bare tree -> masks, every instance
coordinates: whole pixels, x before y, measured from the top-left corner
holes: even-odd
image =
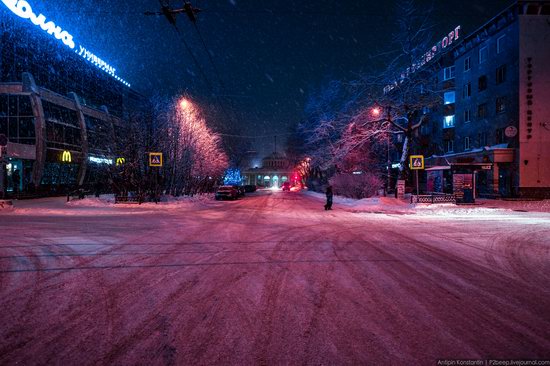
[[[199,107],[191,101],[190,97],[179,97],[159,104],[158,118],[160,122],[157,132],[160,147],[167,157],[167,163],[164,171],[165,175],[165,185],[168,192],[174,195],[201,193],[207,191],[222,175],[228,164],[228,158],[221,148],[221,141],[220,136],[216,134],[208,127]]]
[[[440,92],[436,90],[437,80],[434,76],[439,68],[432,41],[432,28],[430,24],[430,11],[418,8],[412,0],[404,0],[398,4],[396,26],[391,50],[379,57],[384,57],[387,67],[381,73],[372,73],[352,82],[336,84],[318,98],[314,104],[317,112],[312,119],[301,125],[307,136],[306,143],[311,146],[310,151],[315,157],[315,164],[324,167],[341,163],[357,149],[364,150],[366,146],[371,146],[371,150],[378,149],[386,142],[393,141],[392,134],[403,134],[403,140],[399,167],[401,179],[407,178],[409,170],[407,162],[412,146],[415,133],[427,119],[423,112],[425,108],[431,108],[441,102]],[[334,108],[334,102],[340,102],[339,107]]]

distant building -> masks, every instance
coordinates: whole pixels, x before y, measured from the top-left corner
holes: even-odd
[[[425,183],[425,191],[451,191],[464,186],[473,188],[478,195],[501,196],[525,196],[550,197],[550,68],[550,25],[550,1],[518,1],[485,24],[479,29],[455,44],[452,50],[440,59],[441,68],[437,76],[441,95],[442,105],[434,110],[424,110],[430,120],[418,131],[417,140],[413,152],[427,156]]]
[[[251,185],[255,185],[268,188],[276,187],[277,188],[281,187],[284,182],[292,182],[293,184],[298,180],[293,168],[294,168],[291,164],[283,155],[277,153],[273,153],[262,160],[262,166],[248,169],[243,172],[243,184]]]
[[[24,10],[29,14],[22,17],[5,2],[0,4],[0,105],[0,133],[8,136],[7,157],[4,165],[5,189],[9,192],[59,192],[101,179],[101,171],[108,165],[117,164],[117,144],[124,144],[126,122],[131,114],[146,105],[145,98],[130,88],[128,83],[119,77],[116,70],[72,39],[68,32],[54,25],[49,29],[34,24],[31,5]],[[16,169],[21,179],[12,179]]]

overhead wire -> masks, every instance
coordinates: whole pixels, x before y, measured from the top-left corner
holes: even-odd
[[[225,96],[229,96],[227,89],[219,71],[206,44],[198,26],[194,21],[193,25],[197,33],[203,47],[207,55],[212,66],[217,79]],[[233,117],[238,120],[237,116],[230,98],[226,98],[230,101],[231,109],[234,115]]]
[[[185,39],[179,28],[175,23],[173,25],[181,39],[185,47],[203,78],[211,94],[217,99],[223,114],[224,114],[228,121],[233,121],[231,117],[227,112],[223,104],[220,100],[219,96],[215,93],[212,85],[202,67],[193,53],[191,48]]]

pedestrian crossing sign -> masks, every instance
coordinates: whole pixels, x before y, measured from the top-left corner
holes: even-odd
[[[149,155],[149,166],[152,167],[162,167],[163,165],[163,154],[160,152],[150,152]]]
[[[420,170],[424,169],[424,156],[422,155],[411,155],[410,158],[410,169],[413,170]]]

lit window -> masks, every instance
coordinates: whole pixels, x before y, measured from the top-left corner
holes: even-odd
[[[505,44],[505,35],[501,35],[497,40],[497,54],[501,54],[499,53],[503,52]]]
[[[449,92],[445,92],[444,95],[444,104],[446,105],[455,103],[455,92],[453,91]]]
[[[455,126],[455,116],[453,115],[449,116],[444,116],[443,127],[444,128],[451,128]]]
[[[480,64],[486,62],[488,57],[488,50],[486,46],[481,48],[480,47],[479,54],[479,62]]]
[[[455,66],[452,66],[444,68],[444,80],[448,80],[451,79],[455,77]]]
[[[464,71],[469,71],[471,68],[471,59],[472,58],[469,57],[465,58],[464,63]]]
[[[470,109],[468,109],[464,111],[464,122],[466,123],[471,121],[471,113]]]

